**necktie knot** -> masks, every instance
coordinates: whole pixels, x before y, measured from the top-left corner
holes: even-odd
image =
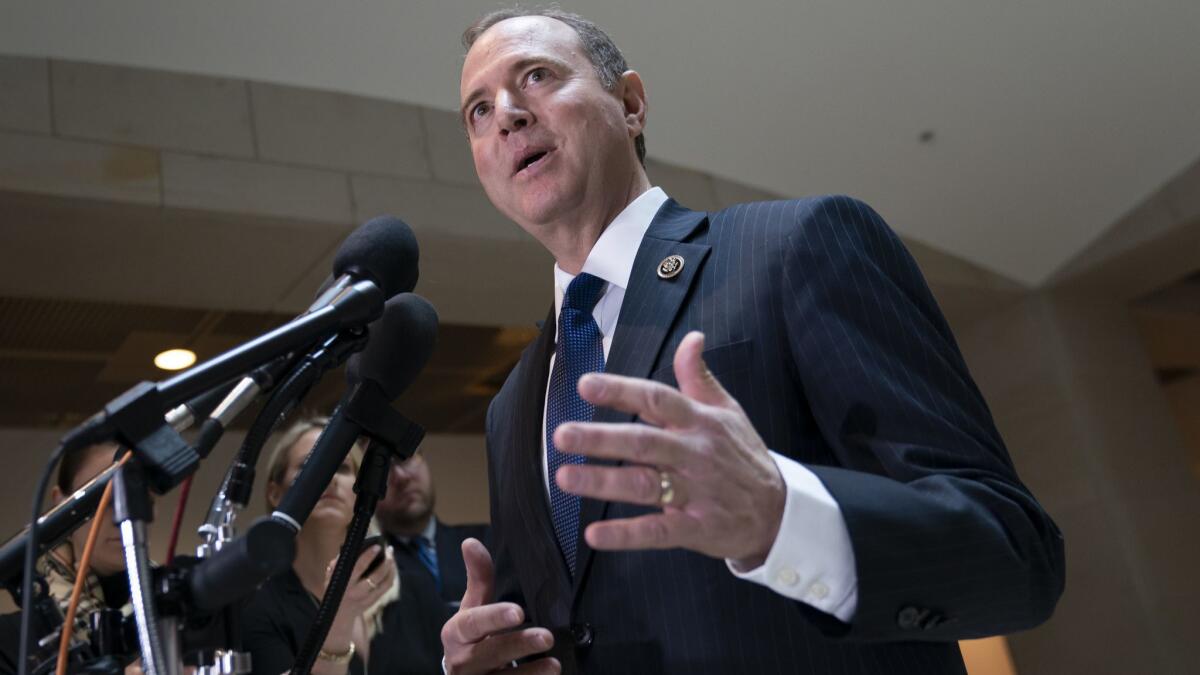
[[[564,297],[563,310],[572,309],[588,314],[593,310],[599,299],[605,283],[603,279],[587,273],[580,273],[569,284]]]

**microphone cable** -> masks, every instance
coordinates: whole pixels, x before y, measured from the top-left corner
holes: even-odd
[[[66,675],[70,644],[74,631],[74,623],[82,593],[90,566],[91,558],[99,531],[101,520],[111,500],[113,485],[111,481],[105,487],[91,524],[83,551],[76,563],[76,576],[67,609],[61,629],[56,675]],[[126,451],[123,457],[116,463],[118,467],[124,465],[132,456],[132,451]]]
[[[90,419],[82,425],[67,433],[50,455],[36,486],[32,500],[31,516],[24,554],[24,567],[19,601],[23,609],[20,624],[18,656],[18,671],[20,675],[28,675],[30,668],[29,664],[33,601],[33,580],[36,565],[38,524],[44,499],[53,470],[67,452],[82,448],[104,439],[103,420],[97,416]]]

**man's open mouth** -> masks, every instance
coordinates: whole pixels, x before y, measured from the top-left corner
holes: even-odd
[[[539,162],[547,156],[552,150],[541,150],[539,151],[535,151],[521,159],[518,163],[517,168],[515,173],[519,173]]]

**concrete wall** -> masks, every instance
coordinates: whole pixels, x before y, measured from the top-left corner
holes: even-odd
[[[1190,467],[1189,454],[1164,392],[1156,379],[1127,304],[1068,293],[1035,293],[958,334],[969,363],[986,396],[1022,477],[1062,528],[1066,541],[1068,574],[1065,594],[1054,617],[1039,629],[1009,637],[1014,660],[1021,675],[1068,673],[1189,673],[1200,667],[1200,650],[1193,638],[1200,629],[1200,576],[1200,540],[1194,514],[1200,513],[1200,491]]]
[[[436,305],[444,321],[481,325],[526,325],[542,318],[547,300],[550,261],[540,246],[493,208],[478,183],[457,113],[357,96],[247,81],[96,64],[0,55],[0,193],[8,193],[14,215],[0,220],[0,295],[109,300],[197,307],[284,311],[301,310],[328,271],[335,244],[356,224],[383,213],[396,213],[412,226],[422,245],[420,291]],[[908,242],[951,313],[975,314],[993,295],[1020,290],[1020,285],[915,241]],[[688,207],[704,209],[779,197],[747,185],[651,159],[646,164],[652,181]],[[69,264],[73,281],[47,284],[39,269],[62,269]],[[182,284],[177,271],[192,273]]]

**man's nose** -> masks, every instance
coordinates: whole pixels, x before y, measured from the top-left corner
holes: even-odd
[[[530,126],[534,121],[534,117],[518,98],[502,90],[498,96],[496,105],[499,118],[499,126],[502,135],[506,136],[511,133]]]
[[[411,479],[411,475],[404,463],[394,463],[389,474],[389,485],[403,486]]]

